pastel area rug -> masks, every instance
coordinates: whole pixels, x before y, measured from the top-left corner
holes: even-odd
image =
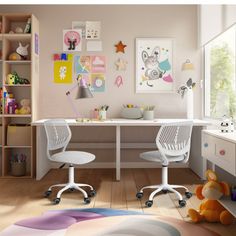
[[[46,211],[42,216],[21,220],[10,226],[0,233],[0,236],[109,236],[184,236],[218,236],[220,235],[198,225],[168,217],[164,217],[153,215],[143,214],[138,212],[130,211],[99,208],[94,208],[92,209],[77,209],[55,210]]]

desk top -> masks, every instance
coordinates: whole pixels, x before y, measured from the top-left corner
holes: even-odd
[[[177,122],[186,121],[186,119],[161,119],[147,120],[137,119],[139,120],[131,119],[121,119],[113,118],[115,119],[99,120],[94,120],[84,119],[84,121],[78,121],[75,119],[65,119],[70,126],[158,126],[174,122]],[[208,121],[197,119],[193,119],[193,125],[196,126],[206,126],[212,124]],[[31,123],[34,126],[40,126],[48,119],[42,119]]]

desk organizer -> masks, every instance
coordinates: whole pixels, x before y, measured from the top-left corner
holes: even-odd
[[[141,109],[139,108],[123,108],[121,114],[122,118],[131,119],[138,119],[142,118],[143,115]]]

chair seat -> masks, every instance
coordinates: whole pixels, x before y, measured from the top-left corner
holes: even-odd
[[[151,151],[145,152],[140,154],[140,158],[150,161],[157,162],[162,162],[160,163],[164,162],[163,157],[162,159],[161,153],[157,150],[155,151]],[[185,157],[184,155],[176,156],[170,156],[166,155],[167,158],[169,162],[172,162],[183,161]]]
[[[91,154],[91,153],[79,151],[67,151],[63,152],[60,152],[53,155],[52,155],[50,159],[52,160],[52,161],[65,163],[78,165],[83,164],[89,163],[95,159],[95,155]]]

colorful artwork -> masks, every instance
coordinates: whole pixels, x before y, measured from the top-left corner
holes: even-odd
[[[84,56],[76,55],[74,58],[74,69],[76,74],[85,73],[89,73],[91,69],[91,60],[90,56]]]
[[[80,29],[74,29],[72,30],[63,30],[63,51],[81,51],[82,47],[82,30]]]
[[[127,45],[123,44],[122,41],[118,41],[120,42],[115,45],[116,49],[116,53],[120,52],[125,53],[125,47],[127,47]]]
[[[105,56],[91,56],[91,69],[92,67],[91,71],[94,73],[104,73],[106,71],[105,62]]]
[[[125,71],[126,69],[126,65],[128,64],[126,60],[119,58],[118,59],[115,63],[117,72],[118,71],[123,71],[121,70]]]
[[[99,74],[99,73],[97,74],[91,74],[91,91],[94,92],[104,92],[105,90],[105,78],[104,74]]]
[[[120,75],[118,76],[117,76],[115,80],[115,85],[119,88],[122,84],[123,86],[123,79],[121,75]]]
[[[152,38],[144,39],[146,38],[136,39],[136,93],[146,93],[169,92],[174,92],[173,69],[173,39],[166,39],[162,38],[158,39]]]
[[[101,29],[101,22],[99,21],[86,21],[86,39],[100,39]]]
[[[72,61],[55,61],[54,64],[54,82],[57,83],[72,83]]]

